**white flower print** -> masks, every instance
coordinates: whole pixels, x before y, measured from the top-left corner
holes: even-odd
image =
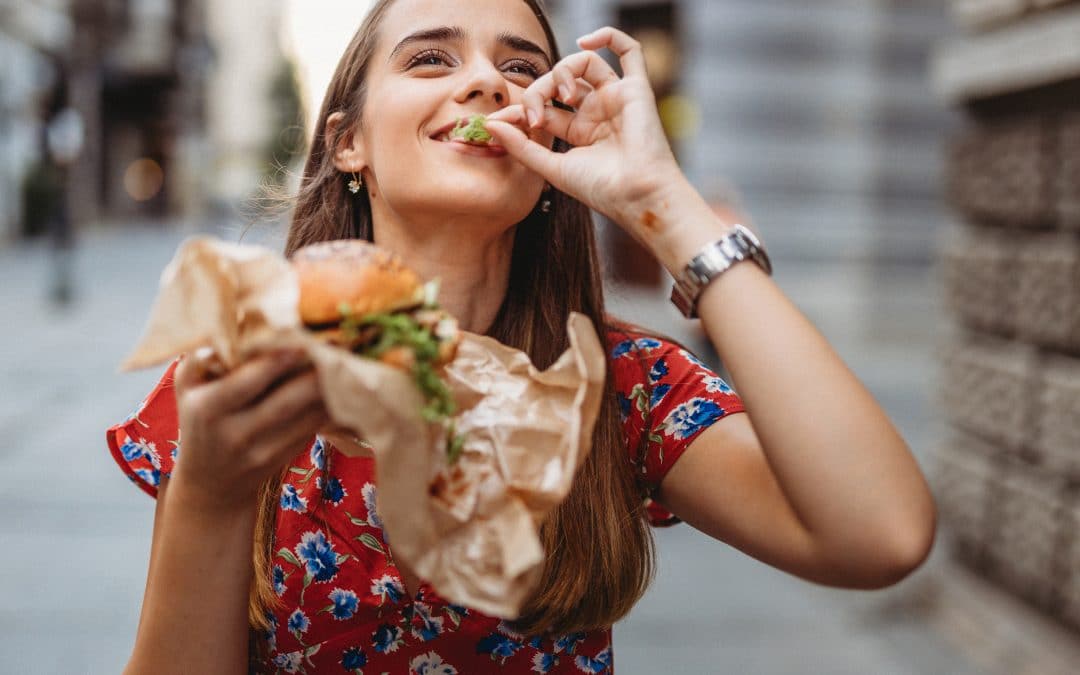
[[[370,526],[377,528],[381,530],[383,526],[382,522],[377,513],[377,490],[375,485],[371,483],[365,483],[361,490],[361,494],[368,513],[367,521]]]
[[[720,377],[709,373],[702,373],[702,381],[706,387],[706,392],[711,393],[723,393],[728,394],[733,393],[733,389]]]
[[[430,652],[416,657],[410,662],[410,675],[457,675],[457,670],[452,666],[443,662],[441,657],[436,652]]]
[[[383,575],[381,578],[372,580],[372,584],[370,590],[372,595],[380,598],[380,604],[384,603],[388,600],[392,603],[400,602],[404,596],[404,590],[398,580],[390,575]]]
[[[695,397],[680,405],[670,412],[664,421],[664,433],[677,439],[689,438],[702,428],[721,418],[727,412],[715,402],[706,398]]]
[[[274,666],[283,670],[287,673],[297,673],[302,665],[302,655],[300,651],[296,651],[277,655],[273,659]]]
[[[693,364],[697,365],[698,367],[708,369],[709,367],[697,357],[691,353],[683,349],[679,349],[678,352],[682,357]]]

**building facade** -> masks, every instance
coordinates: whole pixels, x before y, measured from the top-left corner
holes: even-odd
[[[254,192],[267,172],[269,148],[278,133],[270,91],[284,64],[280,43],[280,0],[209,2],[199,0],[51,0],[29,3],[0,0],[0,57],[4,75],[0,85],[0,177],[0,241],[9,241],[53,227],[46,223],[65,218],[76,225],[100,221],[167,217],[200,218],[210,206],[232,205]],[[57,119],[67,120],[67,142],[79,145],[70,159],[59,159],[49,140],[56,138]]]

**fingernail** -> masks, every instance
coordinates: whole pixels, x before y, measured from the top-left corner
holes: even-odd
[[[530,127],[536,127],[538,123],[538,115],[533,109],[529,108],[526,112],[526,114]]]
[[[569,88],[565,85],[559,85],[558,90],[560,99],[564,102],[569,98]]]

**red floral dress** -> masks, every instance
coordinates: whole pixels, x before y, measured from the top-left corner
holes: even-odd
[[[546,636],[523,636],[499,619],[445,601],[426,583],[410,599],[386,542],[378,512],[373,459],[343,456],[317,436],[293,461],[281,491],[273,549],[272,584],[281,602],[278,610],[267,615],[273,628],[264,635],[271,660],[262,666],[266,673],[416,673],[420,675],[449,675],[497,671],[513,673],[608,673],[613,671],[611,629]],[[717,374],[677,344],[636,332],[610,330],[606,338],[623,421],[628,457],[649,506],[650,522],[665,526],[678,520],[649,498],[688,445],[706,427],[729,414],[744,410],[741,399]],[[126,421],[109,429],[106,436],[113,456],[130,479],[155,498],[161,475],[170,475],[180,448],[173,382],[174,362],[152,392]]]

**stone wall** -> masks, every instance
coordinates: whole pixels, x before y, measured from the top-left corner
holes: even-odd
[[[940,48],[933,66],[938,92],[965,114],[965,123],[948,145],[945,175],[947,190],[958,223],[944,240],[939,258],[945,300],[957,329],[942,351],[941,399],[951,432],[938,451],[933,477],[943,527],[958,559],[1064,624],[1080,630],[1080,49],[1080,2],[958,0],[952,3],[962,33]]]

